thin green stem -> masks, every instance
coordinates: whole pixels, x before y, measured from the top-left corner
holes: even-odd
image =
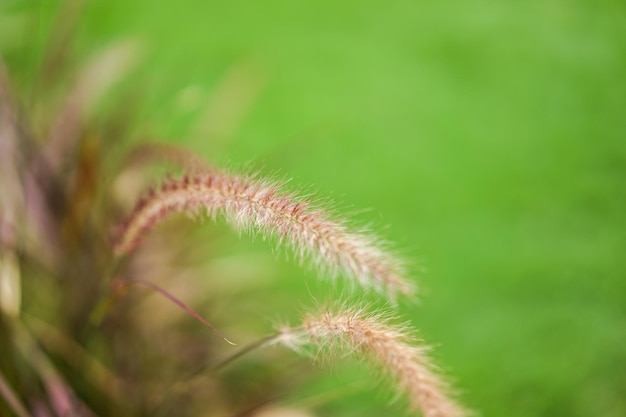
[[[211,368],[209,372],[216,372],[220,370],[236,360],[258,348],[260,348],[270,343],[276,339],[279,335],[279,333],[275,333],[265,337],[257,341],[252,343],[229,357],[224,360]],[[193,377],[198,374],[205,369],[200,369],[192,374]]]

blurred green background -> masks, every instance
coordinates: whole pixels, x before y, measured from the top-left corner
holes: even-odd
[[[626,416],[626,88],[626,4],[619,1],[496,1],[492,0],[256,2],[183,0],[174,2],[108,0],[87,3],[76,46],[83,57],[118,39],[137,38],[146,46],[143,62],[135,74],[142,104],[136,128],[189,147],[221,165],[252,166],[290,178],[295,189],[302,184],[335,201],[360,224],[371,224],[416,264],[413,270],[422,290],[419,306],[401,305],[426,340],[437,346],[435,358],[456,380],[464,402],[483,416]],[[17,78],[27,85],[56,9],[56,2],[2,0],[0,46],[11,64],[24,70]],[[330,415],[352,416],[391,413],[383,400],[365,391],[325,410]],[[307,304],[311,272],[306,279],[286,279],[298,305]],[[299,269],[281,259],[282,275],[292,275]],[[21,17],[34,10],[39,16],[36,26]],[[346,382],[332,370],[329,384]]]

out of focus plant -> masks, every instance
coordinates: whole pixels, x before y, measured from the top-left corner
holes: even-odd
[[[123,111],[94,123],[94,115],[107,92],[121,79],[137,56],[134,43],[119,43],[105,50],[77,69],[68,64],[65,32],[53,32],[40,69],[37,100],[28,100],[14,87],[8,68],[0,62],[0,396],[0,412],[20,416],[137,415],[283,415],[271,408],[279,403],[277,393],[289,392],[291,381],[277,381],[285,372],[268,372],[262,393],[232,380],[247,376],[221,372],[248,352],[282,344],[304,354],[356,355],[390,378],[395,393],[405,398],[410,410],[431,417],[453,417],[467,414],[450,396],[448,385],[438,376],[409,325],[398,326],[396,316],[371,309],[330,292],[329,307],[316,307],[295,326],[279,326],[273,334],[252,336],[258,341],[240,349],[218,328],[238,329],[240,335],[245,333],[245,317],[221,314],[219,326],[196,313],[198,294],[175,295],[179,280],[188,280],[195,271],[179,268],[188,223],[176,221],[176,212],[195,218],[223,218],[238,231],[266,238],[289,250],[323,277],[348,280],[353,293],[375,292],[390,300],[413,297],[413,287],[400,261],[368,231],[355,230],[323,208],[261,176],[216,168],[185,149],[158,143],[126,143],[129,116]],[[164,317],[153,305],[147,308],[137,294],[148,291],[162,296],[160,306],[168,302],[187,313],[184,320]],[[202,344],[180,328],[194,318],[224,339]],[[155,166],[165,164],[173,174],[150,189]],[[269,354],[265,364],[270,368],[281,359]]]

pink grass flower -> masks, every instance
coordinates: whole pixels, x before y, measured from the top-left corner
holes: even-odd
[[[411,411],[421,411],[424,417],[460,417],[470,414],[454,401],[449,394],[450,390],[447,384],[433,371],[433,366],[426,355],[430,347],[417,345],[405,327],[391,324],[384,315],[368,313],[365,309],[345,308],[336,312],[324,310],[316,314],[308,315],[300,327],[281,329],[277,341],[297,351],[310,344],[314,345],[323,350],[335,350],[363,356],[389,376],[395,382],[398,394],[406,395]]]
[[[325,211],[297,198],[294,194],[281,192],[278,184],[243,175],[232,175],[216,171],[166,180],[160,187],[149,192],[137,205],[133,213],[122,227],[114,246],[115,253],[119,255],[129,254],[138,246],[141,237],[170,213],[181,212],[195,215],[203,210],[213,219],[220,213],[238,230],[277,238],[279,245],[285,244],[292,247],[301,260],[311,260],[323,273],[332,276],[343,274],[362,286],[385,290],[392,296],[398,293],[409,295],[413,290],[412,285],[405,279],[402,263],[380,247],[375,238],[370,235],[350,232],[344,223],[334,219]]]

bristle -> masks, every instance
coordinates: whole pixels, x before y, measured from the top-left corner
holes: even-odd
[[[368,235],[349,232],[343,222],[333,219],[323,210],[313,207],[289,194],[282,194],[276,184],[248,177],[213,172],[208,174],[200,174],[192,181],[188,175],[176,180],[165,180],[161,187],[140,202],[114,246],[115,252],[120,255],[128,254],[136,247],[132,244],[137,236],[147,232],[152,225],[173,212],[195,212],[200,207],[204,207],[211,218],[220,212],[241,231],[260,233],[265,237],[274,236],[287,242],[301,258],[308,259],[323,271],[335,275],[343,275],[362,286],[385,291],[391,296],[398,292],[407,295],[411,294],[412,286],[404,277],[401,262],[378,246],[375,238]]]
[[[434,372],[426,353],[429,347],[417,345],[404,327],[390,324],[383,314],[370,314],[361,309],[346,308],[336,311],[324,310],[306,317],[301,326],[293,328],[282,328],[277,341],[299,352],[306,345],[314,345],[324,351],[340,350],[342,355],[346,352],[362,355],[394,380],[398,393],[406,396],[411,410],[421,412],[424,417],[461,417],[469,414],[450,397],[448,385]]]

